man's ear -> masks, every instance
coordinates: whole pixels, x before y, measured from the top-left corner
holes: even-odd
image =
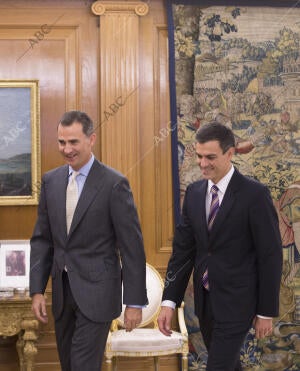
[[[89,138],[90,138],[91,147],[92,146],[95,144],[96,140],[96,133],[92,133]]]
[[[235,147],[231,147],[228,151],[229,159],[231,160],[233,156],[235,153]]]

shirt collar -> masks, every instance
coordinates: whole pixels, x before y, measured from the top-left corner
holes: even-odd
[[[224,194],[225,194],[227,188],[230,181],[232,177],[234,172],[234,168],[232,164],[231,167],[229,171],[227,173],[216,185],[221,193]],[[214,184],[209,178],[208,183],[208,187],[207,192],[210,192],[211,188]]]
[[[92,155],[89,161],[83,166],[78,171],[79,174],[84,176],[87,177],[92,166],[95,158],[93,154]],[[69,177],[74,171],[74,170],[70,165],[69,168]]]

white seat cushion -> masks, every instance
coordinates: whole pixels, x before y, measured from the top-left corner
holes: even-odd
[[[183,337],[180,333],[173,331],[170,337],[164,335],[157,329],[139,328],[141,329],[136,329],[130,332],[126,332],[125,330],[119,330],[111,333],[111,351],[142,352],[146,352],[165,351],[175,349],[180,349],[183,344]]]

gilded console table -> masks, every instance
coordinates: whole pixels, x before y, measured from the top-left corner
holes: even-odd
[[[18,339],[16,345],[19,358],[20,371],[30,371],[34,370],[34,360],[37,353],[36,342],[38,335],[38,322],[34,317],[31,311],[31,299],[27,296],[22,297],[15,295],[14,297],[8,298],[0,298],[0,336],[13,336],[18,334]]]

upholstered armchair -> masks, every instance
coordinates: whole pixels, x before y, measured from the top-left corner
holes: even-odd
[[[157,319],[160,308],[163,286],[163,281],[158,271],[148,263],[146,269],[146,279],[147,293],[149,301],[149,305],[143,309],[143,317],[142,322],[137,329],[127,333],[122,327],[124,319],[124,306],[121,316],[113,322],[108,336],[105,353],[107,368],[108,371],[116,371],[117,367],[116,356],[135,357],[154,357],[155,367],[155,371],[159,371],[159,356],[178,353],[182,355],[182,371],[188,371],[188,336],[184,318],[183,305],[178,310],[178,317],[180,332],[173,331],[170,337],[164,335],[158,330]]]

